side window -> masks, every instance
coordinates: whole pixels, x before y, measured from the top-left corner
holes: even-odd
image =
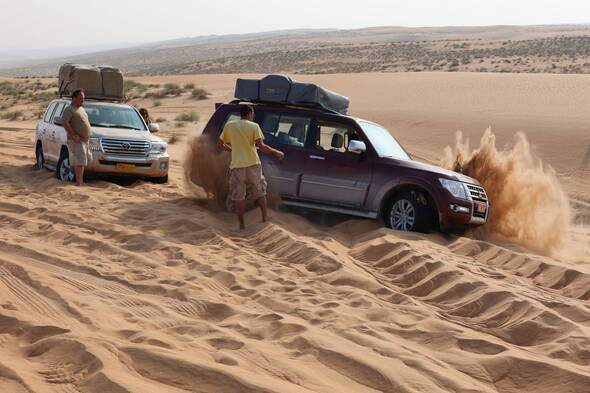
[[[49,123],[51,118],[51,116],[57,104],[57,103],[53,102],[48,108],[46,112],[44,117],[44,121],[45,123]]]
[[[219,132],[220,135],[226,124],[232,121],[238,120],[241,118],[240,114],[241,113],[237,111],[235,112],[231,112],[228,114],[223,122]]]
[[[299,147],[303,147],[311,124],[311,118],[301,116],[283,115],[272,113],[270,113],[265,116],[262,126],[263,133],[266,141],[279,144]]]
[[[343,153],[348,151],[348,145],[351,140],[359,140],[359,137],[352,126],[336,123],[319,121],[318,126],[318,132],[316,138],[316,147],[322,150],[328,151],[339,152]]]
[[[61,116],[65,107],[65,103],[59,103],[52,117],[52,119],[53,119],[58,116]]]

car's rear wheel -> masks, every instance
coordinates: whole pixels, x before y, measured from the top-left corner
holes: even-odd
[[[387,227],[397,230],[428,233],[432,230],[433,226],[432,214],[426,201],[421,202],[417,192],[412,191],[399,194],[392,199],[387,210],[384,215],[384,220]]]
[[[36,168],[39,169],[43,169],[45,166],[45,162],[44,157],[43,150],[41,145],[38,145],[36,149]]]
[[[59,159],[56,169],[56,177],[62,181],[71,182],[75,181],[75,174],[73,169],[70,164],[68,151],[63,151]]]

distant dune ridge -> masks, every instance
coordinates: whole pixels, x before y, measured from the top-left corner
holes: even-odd
[[[120,68],[128,75],[161,75],[211,73],[284,72],[308,74],[387,71],[465,71],[587,73],[590,69],[587,38],[590,34],[590,25],[543,25],[538,26],[430,27],[418,28],[396,27],[376,27],[350,30],[324,29],[305,29],[234,35],[208,36],[171,40],[127,48],[81,55],[33,61],[24,61],[13,66],[0,64],[0,76],[54,76],[63,62],[98,64],[109,64]],[[573,49],[575,56],[570,56]]]

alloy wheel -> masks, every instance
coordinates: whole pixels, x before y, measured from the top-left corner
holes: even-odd
[[[74,180],[74,173],[69,163],[69,158],[65,156],[62,161],[61,165],[59,169],[60,173],[60,179],[63,181],[73,182]]]
[[[409,200],[405,199],[400,199],[395,202],[391,209],[390,216],[390,221],[392,229],[407,231],[413,231],[416,218],[416,214],[415,209],[413,205]]]

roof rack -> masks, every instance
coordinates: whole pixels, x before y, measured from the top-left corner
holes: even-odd
[[[301,109],[321,111],[326,113],[338,115],[344,115],[334,110],[325,108],[320,105],[309,104],[305,103],[296,103],[276,102],[256,100],[244,100],[236,99],[229,102],[231,104],[239,104],[244,103],[257,104],[261,104],[276,107],[296,109]]]

